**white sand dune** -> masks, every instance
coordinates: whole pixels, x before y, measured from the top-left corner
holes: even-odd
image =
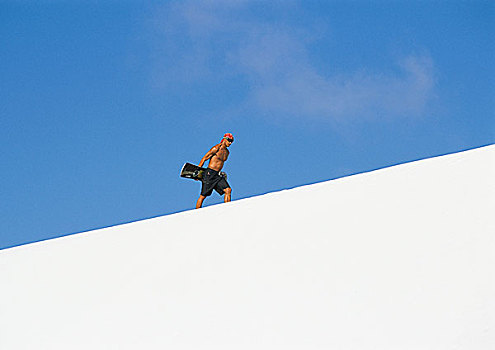
[[[381,350],[424,349],[495,349],[495,149],[494,145],[477,149],[405,164],[367,173],[176,214],[7,249],[0,251],[0,349],[195,349],[377,349]]]

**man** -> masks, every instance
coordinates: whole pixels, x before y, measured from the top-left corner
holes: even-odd
[[[230,186],[226,180],[225,175],[220,172],[229,155],[228,147],[233,143],[234,139],[232,133],[226,133],[220,143],[211,148],[201,160],[198,167],[202,167],[205,162],[209,159],[209,165],[203,176],[201,193],[196,204],[196,209],[201,208],[205,198],[211,195],[213,190],[217,191],[220,195],[224,194],[224,202],[226,203],[231,201],[231,190]]]

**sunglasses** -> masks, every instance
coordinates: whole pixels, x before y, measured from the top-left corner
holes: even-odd
[[[233,143],[234,139],[231,138],[227,138],[225,139],[231,143]]]

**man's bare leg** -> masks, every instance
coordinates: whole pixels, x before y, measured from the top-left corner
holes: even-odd
[[[196,204],[196,209],[198,209],[202,207],[203,202],[206,197],[201,195],[200,196]]]
[[[231,201],[231,190],[232,192],[231,188],[226,188],[224,191],[225,194],[224,198],[224,202],[226,203]]]

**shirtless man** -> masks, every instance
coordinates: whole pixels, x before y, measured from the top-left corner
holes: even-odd
[[[209,159],[209,165],[203,176],[201,193],[196,204],[196,209],[201,208],[205,198],[211,195],[213,190],[216,190],[220,195],[224,194],[224,202],[231,202],[231,190],[230,186],[226,180],[225,177],[220,175],[220,172],[229,155],[229,151],[227,148],[233,143],[234,139],[232,133],[226,133],[220,143],[211,148],[201,160],[198,167],[202,167],[205,162]]]

